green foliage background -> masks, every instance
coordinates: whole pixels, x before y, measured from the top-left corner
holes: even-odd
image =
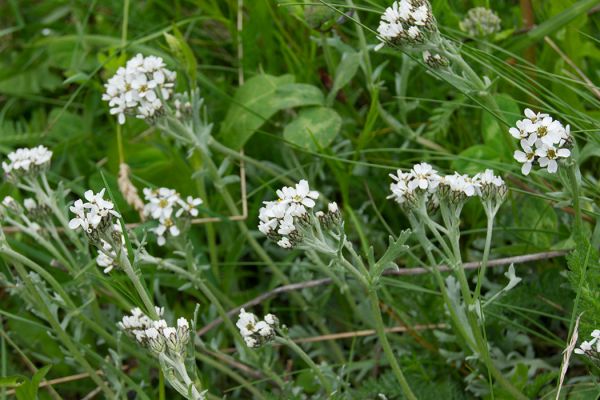
[[[380,12],[390,4],[379,0],[320,2],[305,6],[281,0],[246,1],[243,10],[244,28],[237,34],[238,0],[59,1],[0,1],[0,152],[5,154],[18,147],[44,144],[54,151],[51,176],[56,183],[62,176],[74,195],[103,187],[102,170],[127,221],[138,220],[117,190],[116,179],[121,158],[131,167],[135,185],[167,186],[206,199],[204,215],[226,215],[224,204],[213,190],[200,187],[192,177],[201,170],[202,161],[141,121],[131,119],[120,128],[101,98],[104,82],[135,53],[161,55],[178,73],[178,90],[200,87],[216,137],[235,150],[242,148],[257,164],[247,164],[249,215],[245,224],[292,283],[318,277],[300,252],[283,252],[255,233],[258,207],[283,184],[305,178],[326,197],[342,205],[349,237],[364,251],[372,244],[379,255],[385,249],[388,234],[396,234],[409,225],[396,205],[387,199],[390,172],[423,160],[435,164],[439,171],[473,173],[491,167],[504,176],[512,191],[497,220],[492,258],[574,248],[570,257],[534,262],[516,268],[523,282],[490,311],[487,338],[506,353],[517,352],[527,361],[515,365],[514,379],[533,398],[552,398],[567,338],[577,316],[581,313],[580,338],[600,327],[599,213],[600,209],[600,96],[600,3],[582,0],[463,1],[435,0],[431,2],[442,33],[464,44],[465,59],[480,73],[490,76],[502,115],[492,115],[474,93],[464,93],[426,71],[418,54],[408,56],[393,48],[372,51]],[[235,223],[225,222],[193,227],[194,255],[205,268],[203,275],[226,307],[233,307],[283,283],[267,267]],[[526,106],[549,113],[570,126],[577,141],[574,158],[581,170],[581,203],[585,224],[575,232],[567,176],[539,174],[524,177],[511,157],[516,145],[507,133]],[[18,348],[39,367],[52,364],[48,379],[77,373],[47,330],[8,288],[0,288],[2,332],[1,375],[29,374]],[[340,341],[338,358],[330,342],[311,343],[305,347],[316,360],[328,360],[347,384],[346,398],[367,399],[382,393],[393,399],[401,396],[370,337]],[[310,308],[304,309],[288,294],[263,303],[264,312],[274,311],[298,338],[325,333],[308,318],[315,314],[331,333],[364,329],[370,317],[367,305],[358,302],[355,316],[336,287],[301,291]],[[394,345],[402,351],[401,361],[422,398],[468,398],[463,380],[468,371],[448,364],[439,352],[446,345],[430,331],[393,336]],[[440,323],[445,313],[431,276],[386,278],[383,299],[390,309],[388,325]],[[203,296],[176,276],[147,268],[143,272],[149,287],[178,314],[191,316],[199,302],[199,326],[216,318],[216,311]],[[501,16],[503,31],[486,41],[466,38],[457,25],[468,9],[478,5],[491,7]],[[463,250],[471,260],[480,260],[485,234],[485,216],[479,204],[471,203],[463,214]],[[214,395],[249,398],[232,377],[199,360],[200,374]],[[133,381],[146,381],[151,399],[164,389],[155,371],[142,364],[130,372]],[[81,398],[95,387],[88,380],[56,386],[64,398]],[[571,398],[598,398],[597,378],[569,386]],[[596,367],[576,356],[568,378],[599,375]],[[231,346],[231,339],[217,328],[203,339],[218,348]],[[47,264],[33,243],[14,237],[14,246]],[[85,331],[80,342],[107,355],[107,346]],[[524,26],[522,6],[533,8],[534,27]],[[121,318],[114,304],[107,308],[106,326]],[[310,392],[310,380],[301,374],[287,377]],[[489,279],[501,285],[506,281],[501,272],[489,270]],[[70,288],[74,284],[60,270],[51,271]],[[285,351],[273,368],[284,375]],[[2,185],[0,193],[15,195],[10,185]],[[254,382],[266,394],[271,390],[265,382]],[[419,266],[408,258],[401,267]],[[165,250],[149,246],[157,256]],[[240,60],[238,44],[244,49]]]

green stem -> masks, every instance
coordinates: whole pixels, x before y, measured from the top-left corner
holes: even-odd
[[[392,368],[393,372],[401,386],[403,392],[406,397],[411,400],[416,400],[417,398],[412,391],[397,361],[386,335],[385,328],[379,304],[379,299],[374,288],[369,291],[369,298],[371,305],[372,313],[375,320],[375,328],[386,357]]]
[[[487,224],[486,237],[482,259],[479,270],[477,283],[474,296],[474,300],[476,301],[479,299],[483,280],[485,278],[485,274],[488,262],[491,245],[491,241],[493,233],[494,216],[488,214],[487,219]]]
[[[154,320],[158,320],[160,318],[156,311],[154,303],[151,299],[145,287],[142,283],[139,276],[134,270],[127,256],[122,249],[119,256],[121,266],[133,284],[145,307],[149,317]]]
[[[580,190],[577,178],[577,165],[572,159],[569,164],[567,169],[571,192],[572,194],[574,213],[575,211],[575,231],[578,234],[583,234],[583,227],[581,211],[580,202]]]
[[[275,341],[290,348],[299,356],[300,356],[313,371],[318,378],[326,392],[329,397],[333,392],[332,386],[327,378],[322,374],[321,370],[307,354],[292,340],[286,336],[283,337],[277,336]]]

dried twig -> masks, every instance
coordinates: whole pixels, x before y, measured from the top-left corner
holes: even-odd
[[[327,278],[312,280],[281,286],[270,291],[262,294],[243,304],[228,311],[227,315],[231,317],[238,313],[241,308],[248,308],[259,304],[266,300],[279,294],[331,284],[333,279]],[[525,255],[503,258],[489,261],[487,266],[492,267],[503,266],[513,264],[521,264],[533,261],[555,258],[565,255],[566,251],[553,251],[549,252],[537,253]],[[430,268],[424,267],[409,268],[394,270],[388,270],[384,274],[388,276],[409,276],[426,274],[430,272]],[[219,325],[224,321],[219,317],[206,325],[197,332],[198,336],[202,336]],[[464,269],[477,269],[480,265],[480,261],[470,262],[464,264]],[[440,265],[436,267],[439,271],[444,272],[451,271],[450,267],[444,265]]]
[[[39,385],[40,388],[46,387],[50,387],[56,385],[85,379],[89,378],[90,374],[88,373],[81,373],[53,379],[49,380],[43,380]],[[7,395],[11,395],[15,394],[15,389],[12,389],[6,392]],[[97,370],[96,373],[100,376],[104,375],[103,370]],[[122,367],[123,372],[129,369],[129,366],[126,365]]]
[[[375,330],[371,329],[366,330],[362,330],[323,335],[293,339],[294,342],[298,344],[305,343],[312,343],[325,341],[329,341],[354,338],[359,337],[373,336],[377,334]],[[400,333],[409,332],[410,330],[417,331],[440,329],[444,329],[448,328],[448,324],[440,323],[438,324],[419,324],[412,326],[398,326],[384,329],[386,333]],[[224,353],[231,353],[235,351],[235,348],[227,348],[220,351]],[[282,345],[277,343],[272,343],[271,346],[275,347],[279,347]],[[219,353],[214,353],[213,355],[217,355]]]

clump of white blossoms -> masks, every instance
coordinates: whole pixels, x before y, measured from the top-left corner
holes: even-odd
[[[491,35],[501,30],[501,20],[497,14],[493,10],[483,7],[477,7],[470,9],[465,17],[460,23],[460,29],[472,37],[479,37]]]
[[[516,127],[510,128],[509,132],[515,138],[520,140],[521,150],[514,151],[514,158],[519,162],[523,164],[521,171],[524,175],[529,175],[533,165],[537,163],[540,167],[544,168],[550,173],[556,173],[558,169],[558,162],[562,158],[568,158],[571,154],[570,148],[572,144],[573,140],[570,133],[570,125],[565,126],[559,121],[554,119],[547,114],[535,113],[531,110],[527,108],[524,112],[526,118],[516,122]]]
[[[155,56],[145,56],[138,54],[127,62],[125,67],[120,67],[115,74],[105,85],[106,90],[102,97],[103,100],[108,102],[111,114],[117,115],[119,124],[124,124],[126,120],[126,115],[133,115],[137,118],[151,121],[163,111],[164,104],[172,95],[177,73],[168,69],[162,58]]]
[[[504,199],[507,189],[504,181],[489,169],[472,177],[468,175],[458,173],[442,176],[428,163],[423,162],[413,166],[411,170],[405,172],[400,169],[389,176],[394,180],[390,185],[391,194],[387,197],[394,200],[407,210],[423,208],[437,208],[441,200],[448,204],[461,205],[467,198],[478,196],[485,202],[492,201],[500,203]]]
[[[259,211],[259,221],[258,229],[282,248],[293,248],[304,242],[311,241],[315,229],[322,227],[328,229],[341,222],[341,216],[336,203],[330,203],[326,211],[313,212],[319,195],[318,191],[310,190],[307,180],[302,180],[293,187],[284,187],[276,191],[278,199],[274,201],[265,201],[264,206]]]
[[[206,391],[202,391],[198,389],[189,375],[185,363],[187,348],[190,338],[190,323],[184,318],[179,318],[174,326],[169,326],[164,319],[154,320],[149,317],[138,308],[133,308],[129,316],[124,316],[117,326],[144,347],[148,349],[158,358],[165,376],[173,387],[184,397],[194,400],[204,400]],[[155,307],[157,316],[162,317],[164,312],[163,308]]]
[[[169,327],[165,319],[153,320],[142,312],[139,308],[133,308],[130,316],[124,316],[121,322],[118,323],[119,328],[126,332],[138,342],[149,349],[156,354],[169,352],[178,357],[185,351],[185,347],[189,341],[189,324],[187,320],[183,318],[178,318],[176,327]],[[159,316],[164,315],[164,309],[156,306],[156,311]]]
[[[42,145],[32,148],[20,148],[8,154],[8,161],[2,161],[2,167],[6,176],[11,180],[15,180],[23,176],[35,176],[41,172],[45,172],[50,164],[53,153],[49,149]]]
[[[145,188],[143,191],[146,202],[143,212],[145,216],[158,222],[158,226],[150,229],[157,237],[157,244],[162,247],[166,242],[166,236],[176,237],[180,235],[182,229],[186,229],[189,225],[191,218],[198,216],[199,210],[196,208],[203,203],[202,199],[189,196],[184,200],[179,193],[172,189],[162,187],[157,189]]]
[[[592,338],[588,341],[584,341],[573,351],[577,354],[584,355],[597,362],[600,362],[600,329],[595,329],[591,334]]]
[[[391,6],[387,8],[381,17],[380,23],[377,29],[378,34],[378,38],[382,43],[377,46],[376,51],[388,43],[401,46],[412,46],[426,42],[430,37],[433,32],[437,32],[437,24],[433,16],[430,3],[426,0],[401,0],[393,2]]]
[[[94,241],[107,234],[111,234],[114,230],[113,218],[120,218],[120,214],[115,211],[113,202],[103,199],[105,189],[95,194],[92,190],[84,192],[85,204],[81,198],[74,202],[73,206],[70,207],[70,211],[76,216],[69,221],[69,228],[75,230],[80,228]]]
[[[242,307],[236,325],[240,331],[240,333],[248,346],[252,348],[258,348],[274,340],[276,336],[276,330],[279,325],[279,321],[277,317],[272,314],[266,314],[263,320],[259,320],[255,314],[246,312]]]

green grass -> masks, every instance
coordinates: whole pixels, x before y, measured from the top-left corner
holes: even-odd
[[[281,187],[305,179],[328,200],[340,204],[349,241],[363,257],[372,249],[377,259],[385,253],[389,235],[397,236],[411,225],[396,203],[388,199],[391,172],[426,160],[442,172],[474,173],[490,167],[503,177],[511,190],[495,221],[490,259],[566,249],[568,256],[534,261],[516,267],[522,282],[486,310],[485,333],[493,355],[512,384],[530,398],[554,398],[564,351],[580,313],[579,342],[600,326],[600,223],[600,2],[591,0],[454,1],[431,0],[442,35],[462,48],[462,56],[478,75],[490,77],[492,104],[480,93],[465,90],[439,72],[428,70],[417,53],[405,53],[391,45],[373,52],[380,14],[390,3],[382,0],[328,1],[246,0],[243,5],[243,29],[238,32],[238,0],[60,1],[8,1],[0,3],[0,158],[17,148],[45,145],[55,152],[48,178],[53,187],[62,181],[67,192],[63,199],[66,206],[89,190],[107,186],[125,222],[139,222],[139,216],[127,203],[116,185],[120,162],[130,165],[135,186],[172,187],[182,194],[202,197],[201,217],[217,216],[223,221],[193,226],[180,246],[158,247],[144,225],[129,233],[134,248],[146,239],[145,247],[150,255],[171,260],[188,275],[147,264],[136,265],[154,302],[168,309],[168,317],[195,319],[198,330],[223,314],[217,303],[227,311],[281,285],[327,277],[328,260],[311,258],[303,250],[282,251],[257,231],[258,209]],[[4,256],[0,266],[0,375],[33,378],[35,371],[51,365],[44,379],[54,379],[102,369],[104,375],[54,385],[54,393],[40,388],[39,398],[82,398],[105,383],[118,399],[133,391],[140,398],[174,398],[177,394],[160,375],[158,362],[117,330],[116,324],[139,300],[132,284],[121,271],[107,276],[70,244],[65,244],[80,264],[76,275],[59,266],[41,242],[18,232],[6,236],[11,248],[33,261],[29,265]],[[177,91],[199,87],[214,137],[236,152],[244,147],[248,214],[244,221],[229,221],[226,217],[241,213],[240,160],[211,149],[211,158],[225,178],[232,203],[218,190],[206,156],[134,117],[121,127],[101,99],[106,80],[137,52],[161,56],[178,74]],[[208,331],[195,346],[198,376],[213,398],[298,398],[324,398],[307,363],[288,348],[270,347],[249,351],[226,323]],[[416,398],[512,398],[497,382],[490,384],[484,368],[482,380],[468,381],[472,368],[450,328],[387,335]],[[249,310],[258,314],[275,313],[294,339],[372,329],[374,320],[367,296],[352,283],[346,292],[334,284],[287,292],[269,298]],[[337,389],[338,399],[404,398],[375,335],[300,345]],[[535,173],[525,177],[511,155],[518,144],[507,132],[527,107],[546,112],[569,126],[574,137],[573,159],[579,174],[575,191],[563,165],[559,174]],[[434,274],[382,278],[377,289],[385,326],[450,323]],[[482,260],[487,216],[478,202],[470,200],[462,213],[460,249],[465,262]],[[587,358],[573,354],[560,398],[597,398],[600,369]],[[458,25],[469,7],[491,6],[502,19],[502,32],[489,39],[468,38]],[[412,236],[409,252],[395,260],[401,269],[428,265],[421,243]],[[32,297],[18,271],[42,267],[47,288]],[[505,286],[505,267],[488,268],[484,292]],[[520,4],[533,6],[535,27],[524,27]],[[61,287],[74,304],[54,303],[51,296]],[[25,198],[10,182],[2,184],[0,194]],[[63,327],[50,324],[46,314],[54,312]],[[63,336],[80,349],[75,355]],[[11,398],[3,387],[0,398]]]

